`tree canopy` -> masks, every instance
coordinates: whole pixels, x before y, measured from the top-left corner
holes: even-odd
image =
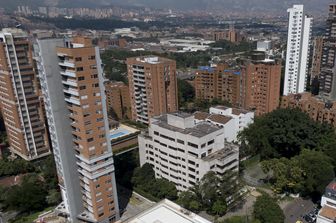
[[[335,160],[336,156],[335,148],[336,144],[336,136],[332,127],[328,125],[315,122],[309,118],[309,116],[297,109],[277,109],[277,110],[255,119],[254,123],[240,133],[239,138],[247,150],[248,151],[243,151],[249,155],[260,154],[262,159],[275,158],[279,158],[283,157],[290,158],[300,154],[302,148],[323,150]]]
[[[272,159],[267,161],[263,161],[262,165],[265,172],[272,172],[270,180],[277,192],[285,192],[300,193],[304,195],[318,194],[321,195],[329,182],[333,180],[334,176],[334,168],[332,164],[332,160],[321,151],[303,150],[300,155],[293,157],[290,159],[284,158],[276,159]]]
[[[276,223],[283,223],[285,219],[284,213],[283,212],[280,207],[277,203],[273,198],[266,194],[262,194],[264,195],[259,196],[256,201],[254,205],[254,209],[253,214],[254,214],[254,218],[260,221],[260,223],[271,223],[269,222]]]
[[[151,165],[149,164],[145,164],[141,167],[139,167],[135,169],[132,181],[135,190],[139,192],[143,192],[150,195],[158,200],[165,198],[172,200],[175,200],[177,197],[177,190],[174,184],[174,183],[171,182],[165,179],[156,179],[155,177],[155,173]]]
[[[218,216],[221,216],[225,214],[229,206],[232,206],[237,199],[236,198],[240,196],[241,184],[236,176],[236,172],[227,171],[223,176],[220,176],[215,173],[210,171],[202,178],[198,184],[191,188],[187,191],[183,192],[179,195],[178,203],[184,207],[192,211],[197,212],[202,210],[206,210],[210,214]]]

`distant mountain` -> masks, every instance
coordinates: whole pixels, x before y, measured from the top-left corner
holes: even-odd
[[[0,6],[9,9],[14,9],[19,5],[28,5],[33,7],[42,6],[76,7],[99,7],[111,5],[138,6],[142,6],[156,8],[162,8],[184,10],[196,9],[201,10],[219,10],[228,11],[233,10],[245,12],[252,11],[262,12],[266,10],[269,11],[285,11],[290,6],[297,3],[304,4],[308,12],[314,13],[319,12],[326,12],[329,3],[333,1],[330,0],[0,0]]]

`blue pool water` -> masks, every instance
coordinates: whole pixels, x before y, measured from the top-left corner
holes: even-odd
[[[125,131],[120,131],[122,132],[113,133],[115,134],[110,134],[110,139],[115,139],[123,136],[129,134],[129,132]]]

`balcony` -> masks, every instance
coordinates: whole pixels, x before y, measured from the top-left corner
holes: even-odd
[[[62,75],[70,77],[76,78],[76,73],[74,71],[66,70],[64,71],[62,71],[61,74]]]
[[[78,83],[76,81],[68,80],[62,80],[62,82],[63,84],[75,87],[79,86],[78,85]]]
[[[70,103],[75,104],[79,106],[80,106],[80,102],[78,98],[71,97],[67,97],[66,99],[65,97],[65,101]]]
[[[61,61],[63,62],[59,62],[59,65],[65,67],[75,68],[75,64],[71,61]]]
[[[79,96],[79,93],[77,89],[71,88],[67,88],[69,89],[63,89],[63,92],[71,95],[78,96]]]

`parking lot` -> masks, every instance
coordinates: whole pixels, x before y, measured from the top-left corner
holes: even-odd
[[[298,198],[290,202],[285,206],[283,211],[284,211],[286,219],[285,218],[285,223],[295,223],[300,220],[301,221],[305,223],[310,223],[310,222],[305,220],[304,217],[304,216],[313,211],[314,211],[315,206],[313,202],[311,200],[307,200],[300,198]]]

